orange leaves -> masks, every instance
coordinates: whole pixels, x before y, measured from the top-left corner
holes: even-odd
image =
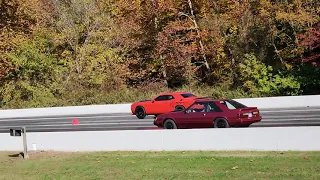
[[[158,34],[157,40],[158,42],[156,50],[158,55],[163,54],[166,58],[166,62],[172,64],[176,63],[180,64],[181,63],[186,62],[191,59],[191,56],[195,54],[198,49],[197,48],[197,44],[196,42],[197,36],[193,29],[189,28],[188,23],[185,23],[177,21],[176,22],[172,22],[167,25],[162,32]]]
[[[17,1],[9,0],[4,0],[0,5],[0,30],[1,32],[4,28],[8,31],[18,31],[26,33],[30,33],[30,27],[35,21],[31,15],[33,14],[28,11],[23,7],[21,2]]]
[[[24,42],[25,41],[29,40],[29,37],[32,32],[32,27],[36,21],[30,8],[26,7],[25,1],[3,0],[0,4],[0,83],[2,80],[2,78],[6,76],[9,70],[13,68],[10,63],[6,54],[16,49],[16,46]]]
[[[313,62],[313,64],[320,65],[320,22],[318,22],[314,27],[308,28],[307,32],[303,34],[299,34],[298,36],[299,40],[298,45],[299,45],[303,48],[298,52],[301,54],[305,56],[300,60],[303,62]]]
[[[0,84],[2,83],[2,79],[6,76],[9,71],[13,69],[8,63],[6,58],[5,60],[0,54]]]

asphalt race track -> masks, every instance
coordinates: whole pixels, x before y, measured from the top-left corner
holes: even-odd
[[[138,119],[136,116],[126,113],[120,114],[105,114],[91,115],[67,116],[65,116],[22,118],[0,119],[0,133],[9,133],[9,128],[19,128],[26,125],[28,132],[50,132],[73,131],[96,131],[119,130],[136,130],[157,129],[157,127],[153,125],[154,116],[148,116],[144,119]],[[320,126],[320,107],[306,108],[266,109],[259,109],[263,119],[261,122],[253,124],[249,127],[273,127],[296,126]],[[73,125],[74,120],[79,122]]]

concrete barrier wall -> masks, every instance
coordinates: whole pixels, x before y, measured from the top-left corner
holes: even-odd
[[[262,109],[267,108],[286,108],[305,107],[313,107],[320,106],[320,95],[311,95],[309,96],[285,96],[273,97],[255,98],[235,99],[236,100],[248,106],[255,106]]]
[[[130,108],[131,104],[108,104],[106,105],[99,105],[77,106],[56,107],[46,108],[38,108],[22,109],[18,109],[0,110],[0,118],[4,118],[23,117],[27,117],[46,116],[54,116],[73,115],[77,115],[82,114],[80,115],[89,114],[95,114],[116,113],[130,113]]]
[[[38,150],[71,151],[163,151],[179,151],[200,150],[204,151],[215,150],[224,150],[273,151],[286,151],[290,150],[297,151],[320,151],[320,127],[277,127],[273,128],[241,128],[219,129],[199,129],[177,130],[162,130],[124,131],[109,131],[77,132],[62,132],[40,133],[27,133],[28,149],[31,150],[34,143]],[[0,151],[23,151],[22,137],[12,137],[8,134],[0,134]]]
[[[84,106],[62,107],[42,108],[20,109],[4,110],[0,110],[0,118],[28,117],[45,116],[54,116],[73,115],[73,116],[81,114],[93,114],[116,113],[131,113],[130,108],[131,104],[110,104],[106,105],[94,105]],[[253,106],[257,107],[261,109],[268,108],[279,108],[302,107],[309,107],[320,106],[320,95],[314,95],[310,96],[290,96],[276,97],[258,98],[234,99],[248,106]]]

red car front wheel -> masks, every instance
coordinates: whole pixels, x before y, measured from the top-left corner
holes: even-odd
[[[146,117],[146,113],[143,107],[137,107],[135,111],[136,116],[140,119],[144,119]]]
[[[174,121],[170,119],[169,119],[165,121],[163,125],[164,129],[177,129],[177,127]]]

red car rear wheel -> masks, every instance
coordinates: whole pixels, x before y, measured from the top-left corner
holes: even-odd
[[[214,122],[214,128],[229,128],[230,126],[228,122],[225,118],[217,118]]]
[[[184,106],[180,105],[179,105],[175,107],[175,111],[182,111],[186,108]]]

